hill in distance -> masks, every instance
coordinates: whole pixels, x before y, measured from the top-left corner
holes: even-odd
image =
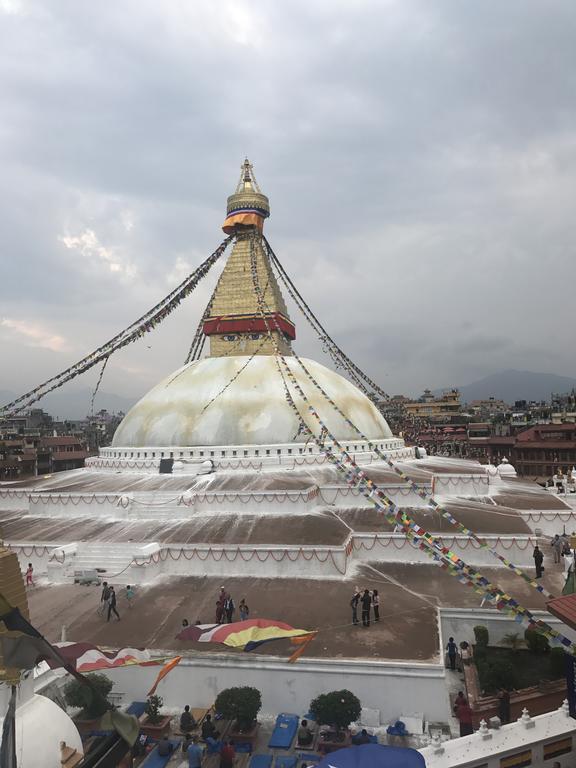
[[[492,397],[499,399],[511,404],[518,400],[534,401],[549,400],[552,393],[566,393],[576,387],[576,379],[569,377],[546,373],[512,370],[505,370],[490,375],[472,383],[458,387],[461,394],[461,402],[467,403],[477,399],[485,399]],[[436,390],[434,394],[440,394],[443,390]]]

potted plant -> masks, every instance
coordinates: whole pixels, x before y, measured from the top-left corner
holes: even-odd
[[[148,697],[144,712],[146,716],[141,728],[142,732],[147,735],[158,739],[166,733],[170,725],[171,720],[170,716],[165,716],[161,715],[160,710],[163,705],[163,698],[155,694]]]
[[[114,684],[108,677],[102,674],[94,673],[87,675],[90,685],[85,684],[73,677],[64,687],[64,697],[67,705],[81,710],[78,716],[74,718],[76,725],[81,733],[88,732],[96,728],[102,715],[112,707],[107,698]]]
[[[361,702],[351,691],[341,690],[319,695],[310,703],[310,711],[314,714],[319,725],[328,725],[334,727],[333,741],[339,743],[349,740],[348,726],[359,719],[361,712]]]
[[[254,743],[258,729],[257,716],[262,704],[260,691],[254,687],[243,686],[229,688],[222,691],[217,697],[214,705],[216,712],[226,719],[233,721],[230,738],[237,742]]]

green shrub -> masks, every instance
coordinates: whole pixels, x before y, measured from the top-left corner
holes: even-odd
[[[246,731],[251,729],[259,711],[262,705],[260,692],[257,688],[246,686],[234,687],[223,690],[217,697],[214,705],[217,713],[228,719],[237,721],[238,727],[240,731]]]
[[[489,633],[487,627],[482,625],[478,625],[473,628],[476,642],[476,646],[482,646],[486,647],[489,643]]]
[[[474,649],[474,659],[477,665],[480,662],[486,659],[487,654],[487,650],[486,646],[482,645],[476,645]]]
[[[100,717],[108,710],[112,708],[107,698],[114,684],[108,677],[102,674],[93,673],[86,676],[89,679],[91,686],[82,683],[75,678],[71,679],[65,686],[64,691],[64,697],[67,705],[73,707],[78,707],[82,709],[81,716],[86,719],[95,719]]]
[[[497,658],[492,660],[486,659],[477,665],[479,677],[482,689],[486,692],[490,693],[503,688],[510,690],[518,687],[518,674],[511,663],[502,659]]]
[[[310,711],[314,714],[319,725],[330,725],[335,726],[338,731],[348,727],[352,723],[359,719],[361,712],[361,702],[354,694],[344,689],[320,695],[313,700],[310,705]]]
[[[160,714],[160,710],[164,703],[162,697],[154,694],[148,697],[146,705],[144,710],[148,718],[148,722],[152,725],[156,725],[161,721],[162,717]]]
[[[524,635],[527,647],[531,652],[539,654],[548,652],[550,648],[548,639],[538,631],[533,629],[526,629]]]
[[[522,641],[518,632],[513,633],[509,633],[504,636],[501,641],[501,644],[509,647],[513,650],[517,650],[521,645]]]
[[[550,668],[551,674],[554,679],[564,677],[565,671],[565,659],[566,653],[563,648],[557,647],[553,647],[550,651]]]

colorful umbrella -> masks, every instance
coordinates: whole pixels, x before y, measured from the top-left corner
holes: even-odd
[[[365,744],[335,751],[329,754],[317,764],[317,768],[425,768],[426,764],[423,756],[417,751],[410,748],[392,747],[375,744]]]

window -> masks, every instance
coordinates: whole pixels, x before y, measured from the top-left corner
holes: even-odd
[[[266,449],[266,455],[269,456],[270,454],[270,450],[268,449]]]
[[[235,450],[232,451],[232,456],[235,456],[233,457],[237,456],[237,451]]]
[[[246,450],[244,450],[243,454],[244,456],[248,456],[248,451]]]
[[[277,449],[277,454],[279,455],[281,454],[281,450],[279,449]]]
[[[203,457],[204,456],[204,452],[202,451],[200,451],[199,454],[200,457]]]

